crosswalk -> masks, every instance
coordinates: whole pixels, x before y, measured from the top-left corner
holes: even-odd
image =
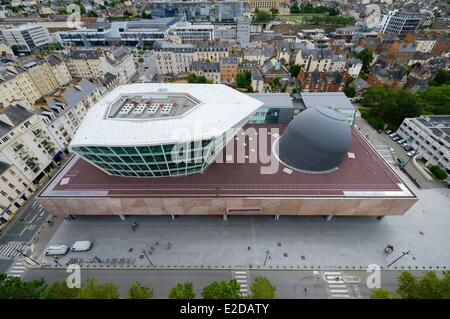
[[[324,281],[329,284],[328,285],[329,290],[332,298],[350,298],[350,294],[343,279],[343,276],[341,272],[324,272]]]
[[[25,244],[24,242],[8,242],[10,243],[0,245],[0,257],[5,257],[12,258],[17,256],[21,253],[19,253],[23,248]]]
[[[20,278],[22,276],[26,269],[26,267],[23,263],[23,262],[19,260],[8,270],[8,275],[14,277],[18,277]]]
[[[233,273],[234,277],[239,284],[240,286],[240,291],[243,297],[244,296],[248,296],[248,281],[247,272],[245,271],[234,271]]]

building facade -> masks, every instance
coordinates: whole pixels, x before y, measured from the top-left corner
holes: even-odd
[[[29,24],[27,25],[22,25],[18,27],[14,27],[7,29],[2,30],[3,37],[10,47],[15,49],[19,52],[25,52],[27,53],[34,52],[38,49],[53,42],[53,40],[46,28],[40,25],[35,25]]]
[[[404,38],[409,32],[415,32],[422,18],[422,17],[419,13],[407,12],[399,10],[393,10],[388,12],[388,14],[384,15],[381,22],[381,32],[386,33],[393,33],[397,34],[400,38]]]

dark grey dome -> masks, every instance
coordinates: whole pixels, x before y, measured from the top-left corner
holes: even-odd
[[[317,107],[307,109],[292,120],[278,141],[277,152],[281,161],[291,168],[305,172],[316,173],[322,173],[336,170],[346,154],[351,143],[351,128],[344,115],[337,111],[327,107]]]

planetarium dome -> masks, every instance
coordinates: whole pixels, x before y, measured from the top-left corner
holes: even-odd
[[[348,150],[351,143],[351,128],[344,115],[337,111],[327,107],[317,107],[307,109],[292,120],[282,135],[278,140],[276,147],[276,152],[281,162],[292,169],[307,173],[327,173],[337,170],[344,157]]]

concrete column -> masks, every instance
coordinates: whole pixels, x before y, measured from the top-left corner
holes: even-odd
[[[327,215],[326,218],[327,221],[331,221],[333,217],[333,215]]]
[[[121,220],[125,220],[126,219],[126,215],[124,215],[120,214],[119,216]]]
[[[223,216],[223,220],[226,221],[227,221],[227,214],[224,214]]]

